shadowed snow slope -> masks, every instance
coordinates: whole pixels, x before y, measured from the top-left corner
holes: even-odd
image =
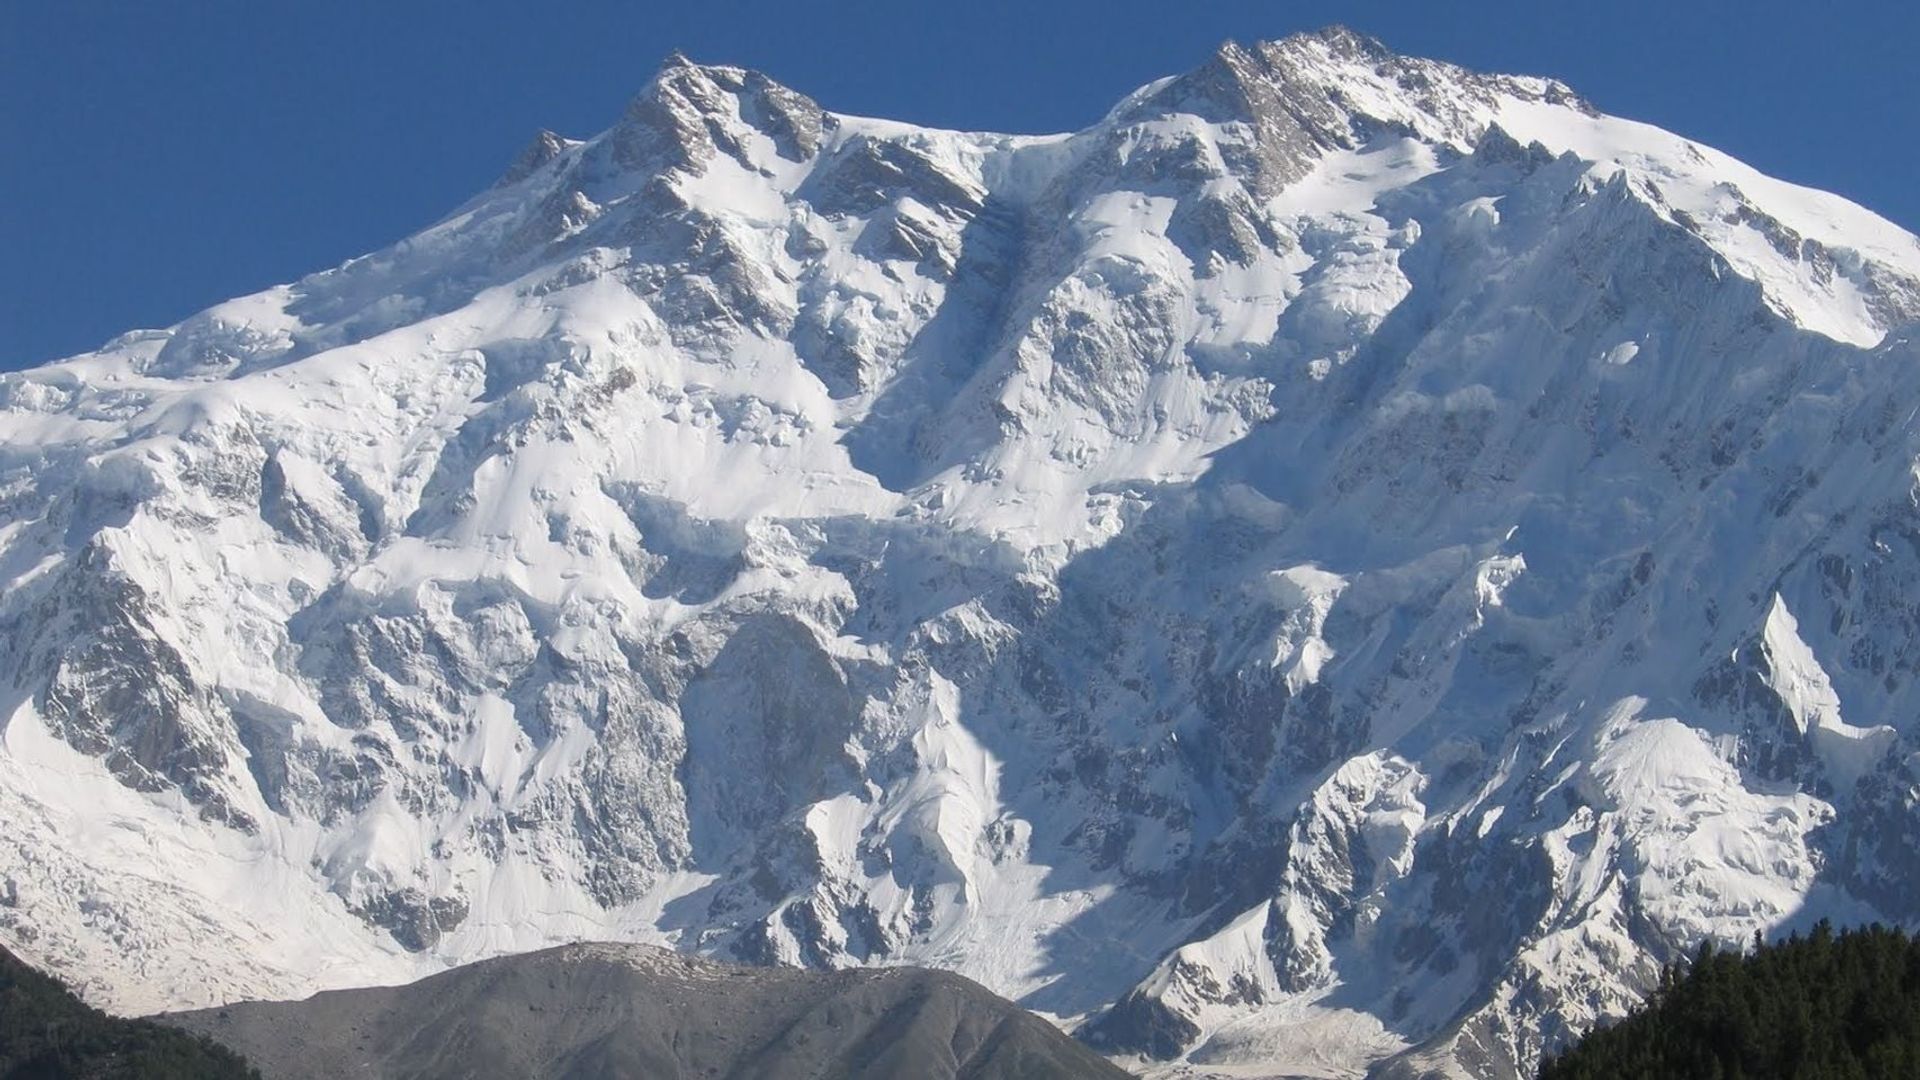
[[[946,967],[1164,1068],[1346,1075],[1380,1064],[1504,1076],[1639,997],[1661,965],[1697,944],[1819,916],[1913,921],[1920,862],[1916,725],[1920,576],[1920,241],[1846,201],[1771,180],[1709,148],[1595,110],[1551,80],[1476,75],[1337,30],[1221,51],[1195,72],[1144,87],[1086,131],[1052,138],[957,133],[834,114],[756,73],[671,59],[609,131],[579,143],[544,132],[499,183],[418,236],[339,267],[0,382],[0,938],[108,1005],[145,1011],[409,979],[460,962],[582,938],[657,942],[716,957],[823,968],[908,963]]]

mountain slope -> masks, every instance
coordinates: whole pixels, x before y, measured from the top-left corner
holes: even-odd
[[[1096,1078],[1128,1075],[1049,1025],[964,979],[942,973],[898,968],[825,974],[725,966],[644,946],[574,945],[477,963],[401,987],[335,991],[297,1002],[254,1002],[164,1018],[248,1053],[269,1077],[575,1077],[599,1076],[809,1078]]]
[[[13,1080],[35,1080],[48,1077],[210,1080],[242,1080],[259,1075],[246,1062],[222,1046],[151,1021],[114,1018],[84,1004],[55,979],[34,970],[0,948],[0,1076]]]
[[[0,933],[122,1007],[182,1007],[418,976],[447,964],[579,938],[653,941],[734,959],[828,968],[904,962],[946,967],[1073,1024],[1117,1055],[1342,1075],[1380,1061],[1503,1076],[1638,998],[1670,958],[1799,918],[1911,920],[1920,849],[1920,762],[1913,742],[1920,538],[1914,422],[1920,240],[1838,198],[1782,184],[1677,136],[1604,115],[1551,80],[1471,74],[1337,30],[1241,48],[1134,93],[1084,132],[1047,138],[937,131],[835,114],[755,73],[671,59],[610,130],[580,143],[543,133],[499,183],[418,236],[334,269],[0,382],[0,817]]]

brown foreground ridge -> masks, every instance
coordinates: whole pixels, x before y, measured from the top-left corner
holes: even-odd
[[[467,965],[404,986],[330,991],[298,1002],[254,1002],[163,1016],[164,1021],[207,1035],[246,1056],[271,1080],[340,1077],[507,1077],[788,1078],[969,1078],[1120,1078],[1129,1075],[1038,1017],[959,975],[916,968],[881,968],[828,972],[731,966],[643,945],[578,944]]]

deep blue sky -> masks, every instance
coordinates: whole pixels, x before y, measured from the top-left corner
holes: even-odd
[[[251,0],[0,0],[0,370],[87,349],[129,327],[166,325],[214,302],[329,266],[417,230],[489,183],[539,126],[582,137],[606,127],[669,51],[762,69],[834,109],[952,127],[1039,132],[1082,127],[1134,85],[1197,65],[1224,38],[1251,40],[1342,21],[1400,50],[1482,68],[1560,76],[1607,111],[1660,124],[1792,180],[1836,190],[1911,228],[1920,226],[1920,92],[1910,53],[1920,37],[1920,5],[1880,0],[1833,5],[1756,0],[1746,3],[1377,2],[1100,0],[787,3],[699,0],[654,4]]]

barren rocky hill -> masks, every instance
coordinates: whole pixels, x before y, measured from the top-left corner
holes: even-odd
[[[332,991],[298,1002],[251,1002],[162,1018],[242,1051],[271,1080],[326,1080],[346,1076],[423,1080],[527,1077],[780,1080],[945,1080],[1091,1080],[1128,1075],[1050,1025],[960,976],[917,969],[868,969],[829,973],[723,965],[647,946],[597,944],[572,946],[480,962],[400,987]]]

